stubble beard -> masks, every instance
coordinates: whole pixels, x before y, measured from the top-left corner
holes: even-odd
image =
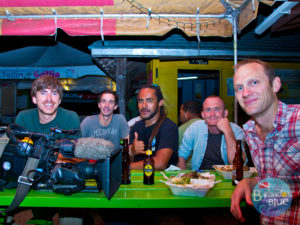
[[[152,119],[155,115],[157,115],[159,107],[158,106],[157,104],[155,111],[148,116],[148,117],[142,119],[145,121]]]

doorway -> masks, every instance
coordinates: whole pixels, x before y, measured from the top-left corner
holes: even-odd
[[[178,110],[181,104],[190,100],[197,101],[201,106],[205,98],[211,95],[215,95],[219,96],[220,90],[220,70],[178,70]],[[179,116],[179,111],[178,114]]]

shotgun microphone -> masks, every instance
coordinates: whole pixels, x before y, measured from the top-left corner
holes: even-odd
[[[65,140],[62,142],[60,142],[60,148],[59,152],[65,157],[71,158],[76,157],[76,158],[91,159],[96,160],[105,159],[112,153],[115,148],[113,143],[107,140],[100,138],[87,137],[83,138],[79,138],[75,140]]]

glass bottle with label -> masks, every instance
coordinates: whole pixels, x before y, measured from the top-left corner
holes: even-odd
[[[236,150],[235,157],[233,161],[232,179],[232,185],[237,185],[238,182],[235,181],[241,181],[243,178],[243,164],[242,153],[241,140],[237,140],[236,143]]]
[[[122,139],[121,142],[122,146],[123,144],[122,159],[122,184],[130,184],[131,182],[131,158],[129,152],[129,150],[128,139]]]
[[[144,176],[143,183],[147,185],[155,184],[154,183],[154,171],[155,173],[154,166],[154,161],[151,148],[151,145],[149,145],[146,151],[146,153],[143,164],[143,170]]]

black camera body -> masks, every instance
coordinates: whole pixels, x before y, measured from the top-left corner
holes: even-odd
[[[20,148],[17,144],[8,143],[4,151],[0,160],[0,166],[1,164],[0,171],[0,180],[1,182],[0,187],[1,187],[5,186],[8,182],[12,182],[17,180],[19,175],[21,174],[25,166],[27,159],[27,157],[21,154],[19,154],[20,150]]]
[[[118,149],[112,152],[106,159],[102,159],[92,163],[87,161],[76,163],[56,163],[58,153],[61,153],[65,156],[72,156],[72,151],[74,151],[74,145],[77,139],[56,139],[55,134],[57,128],[51,130],[53,131],[50,135],[33,133],[29,132],[26,129],[14,124],[7,127],[5,131],[10,141],[6,146],[0,159],[0,189],[9,188],[16,188],[20,177],[26,164],[28,157],[35,157],[38,148],[42,152],[41,157],[33,179],[32,188],[37,189],[43,188],[52,189],[54,192],[67,195],[84,190],[86,188],[85,183],[86,179],[95,179],[98,191],[102,190],[109,200],[118,189],[121,183],[121,178],[122,150]]]
[[[15,141],[9,141],[4,150],[0,159],[0,189],[7,188],[16,188],[18,183],[18,179],[23,171],[29,156],[34,156],[35,151],[37,147],[43,148],[41,158],[38,166],[35,171],[35,177],[34,177],[36,181],[32,185],[33,188],[37,189],[40,183],[45,183],[51,172],[51,170],[55,163],[57,157],[53,151],[47,151],[47,145],[44,140],[35,139],[35,143],[31,143],[21,140],[16,139]],[[49,139],[49,143],[55,143],[50,140]]]
[[[97,184],[97,189],[101,191],[101,180],[102,182],[101,174],[102,170],[101,165],[101,161],[96,163],[84,161],[85,162],[80,162],[75,164],[71,163],[57,163],[52,171],[51,177],[49,180],[52,190],[57,193],[61,193],[65,195],[69,195],[76,192],[82,191],[85,187],[85,179],[95,179]]]

